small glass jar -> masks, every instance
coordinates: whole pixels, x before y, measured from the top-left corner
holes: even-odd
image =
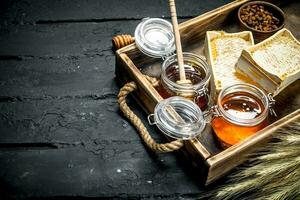
[[[174,96],[176,97],[171,97],[160,102],[155,106],[154,113],[149,115],[148,118],[149,123],[152,125],[156,124],[159,129],[165,134],[170,137],[177,139],[185,140],[192,139],[196,137],[201,134],[204,129],[206,125],[206,122],[203,114],[199,107],[193,102],[182,97]]]
[[[173,96],[181,96],[191,100],[195,102],[201,109],[201,110],[205,110],[208,106],[209,98],[209,84],[211,73],[207,63],[203,58],[199,56],[192,53],[183,53],[184,65],[185,69],[186,79],[191,81],[193,84],[179,84],[176,82],[180,80],[179,75],[179,69],[176,55],[173,55],[167,58],[163,63],[162,67],[161,80],[160,84],[157,88],[158,92],[163,98],[167,98]]]
[[[252,135],[265,127],[269,124],[268,119],[269,111],[273,111],[272,106],[275,102],[271,95],[266,95],[263,91],[256,87],[252,85],[248,84],[236,84],[225,88],[220,92],[217,101],[217,105],[213,107],[213,118],[211,123],[215,134],[222,146],[222,147],[226,148],[239,142]]]
[[[144,18],[138,25],[135,30],[135,41],[136,45],[141,52],[146,55],[153,58],[163,58],[168,56],[174,53],[175,49],[175,40],[173,32],[172,24],[166,20],[158,18]]]

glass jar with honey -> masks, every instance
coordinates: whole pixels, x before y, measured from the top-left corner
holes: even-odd
[[[207,63],[204,58],[191,53],[183,53],[183,56],[185,68],[186,78],[191,81],[191,84],[178,84],[179,78],[179,69],[177,63],[177,58],[175,52],[175,42],[172,25],[171,23],[163,19],[155,18],[144,18],[138,25],[135,31],[135,39],[136,45],[141,52],[146,55],[153,58],[160,58],[164,61],[162,65],[161,76],[161,83],[157,90],[164,99],[173,96],[181,96],[194,101],[203,111],[208,107],[208,88],[211,74]]]
[[[157,89],[159,93],[163,98],[167,98],[173,96],[180,96],[191,100],[195,102],[201,109],[201,110],[205,110],[208,106],[209,96],[209,83],[211,74],[207,62],[201,57],[192,53],[183,53],[184,64],[186,79],[191,81],[191,84],[179,84],[176,82],[180,80],[179,75],[179,69],[177,61],[177,56],[173,55],[169,57],[163,62],[162,66],[161,79],[160,84]]]
[[[252,135],[265,127],[269,124],[268,119],[269,111],[273,110],[272,109],[272,105],[275,103],[271,95],[267,95],[260,89],[252,85],[248,84],[237,84],[225,88],[220,92],[217,100],[217,104],[213,108],[213,118],[211,123],[215,134],[218,139],[223,147],[226,148],[239,142]]]

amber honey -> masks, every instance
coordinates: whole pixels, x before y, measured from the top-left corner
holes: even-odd
[[[246,88],[241,88],[240,90],[236,90],[232,92],[227,91],[227,95],[221,92],[218,99],[218,107],[217,109],[218,115],[213,118],[212,122],[212,126],[216,135],[222,146],[226,148],[239,142],[252,135],[258,131],[262,129],[268,125],[268,101],[265,95],[262,93],[260,94],[264,96],[259,95],[261,91],[252,92],[242,91],[247,89],[247,85],[246,84]],[[252,86],[248,88],[254,89],[256,87]],[[232,87],[240,87],[238,85]]]
[[[165,61],[162,68],[162,72],[160,85],[156,88],[160,95],[165,99],[174,96],[181,96],[185,98],[189,99],[195,102],[201,109],[201,110],[205,110],[208,106],[208,96],[207,92],[208,84],[210,77],[210,73],[206,62],[199,57],[193,54],[189,53],[184,53],[184,63],[185,69],[186,79],[190,80],[192,84],[188,85],[183,85],[177,84],[177,81],[180,80],[179,75],[179,70],[178,65],[176,61],[176,55],[172,56]]]

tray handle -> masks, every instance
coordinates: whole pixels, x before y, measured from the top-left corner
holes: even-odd
[[[128,94],[129,94],[137,89],[137,86],[135,82],[130,82],[126,84],[120,89],[120,91],[118,96],[118,100],[119,104],[121,110],[128,119],[134,126],[137,129],[140,136],[147,146],[149,148],[153,151],[155,152],[162,153],[171,152],[180,149],[184,144],[182,140],[175,140],[171,142],[167,143],[156,143],[147,130],[147,129],[143,123],[140,119],[128,106],[126,102],[126,98]]]

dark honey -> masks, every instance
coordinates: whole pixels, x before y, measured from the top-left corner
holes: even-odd
[[[178,88],[171,87],[162,81],[160,85],[156,88],[160,95],[164,98],[168,98],[172,96],[181,96],[191,100],[195,102],[201,109],[201,110],[205,110],[207,108],[208,100],[206,95],[204,94],[197,94],[197,93],[193,86],[198,85],[204,80],[206,74],[205,71],[194,67],[192,62],[187,64],[185,64],[185,69],[186,79],[190,80],[192,83],[191,87],[190,87],[189,91],[185,91],[184,89],[180,90],[180,85],[178,85]],[[174,64],[170,66],[165,70],[165,74],[169,81],[176,85],[176,81],[180,80],[179,73],[179,69],[177,64]]]

